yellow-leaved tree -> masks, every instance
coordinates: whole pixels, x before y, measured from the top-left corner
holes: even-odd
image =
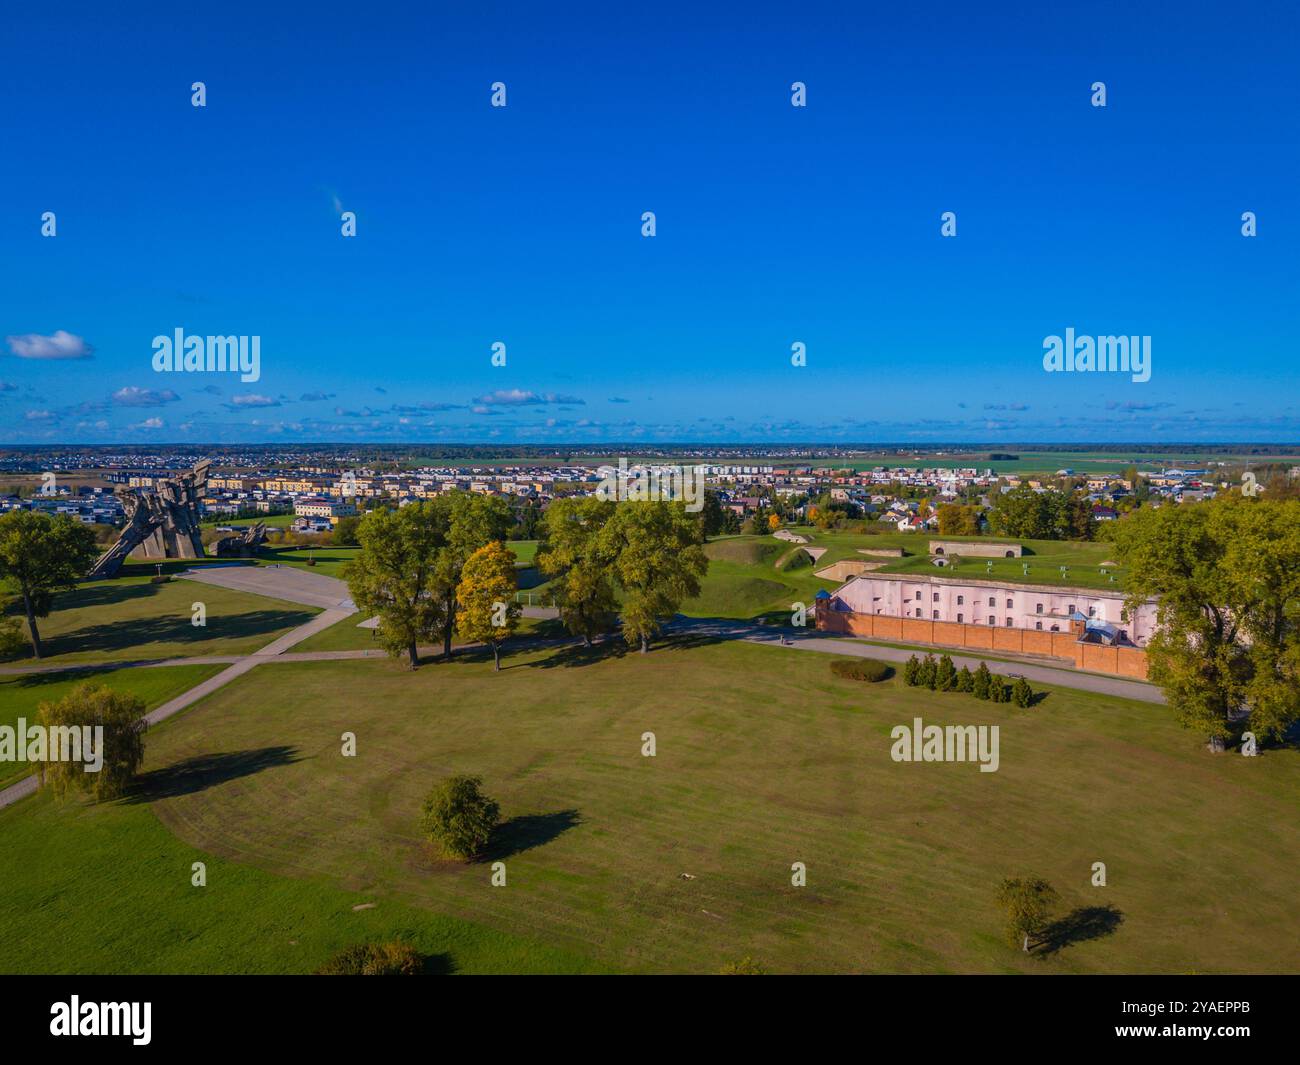
[[[514,554],[500,541],[492,541],[470,554],[464,564],[456,591],[456,627],[464,638],[489,644],[493,650],[496,670],[500,670],[500,650],[502,642],[516,631],[520,609],[514,598],[517,587]]]

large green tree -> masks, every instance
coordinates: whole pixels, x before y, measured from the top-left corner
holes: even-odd
[[[95,561],[97,551],[93,531],[65,515],[52,516],[38,511],[14,510],[0,516],[0,579],[6,582],[23,604],[35,657],[43,657],[43,648],[36,620],[48,616],[56,592],[73,589]]]
[[[147,728],[142,700],[137,696],[116,692],[106,686],[86,682],[79,685],[58,701],[41,703],[39,710],[41,723],[52,734],[55,729],[100,729],[99,769],[88,773],[85,768],[90,752],[83,747],[83,761],[53,760],[38,764],[38,775],[42,784],[49,786],[60,800],[71,790],[89,791],[98,800],[116,798],[123,794],[144,760],[144,735]]]
[[[1278,739],[1300,716],[1300,500],[1272,501],[1226,496],[1210,502],[1142,508],[1112,530],[1120,562],[1128,568],[1126,587],[1130,611],[1149,597],[1158,597],[1158,629],[1147,645],[1151,679],[1161,686],[1183,726],[1204,732],[1215,750],[1245,729],[1262,741]]]
[[[602,553],[599,535],[618,504],[593,497],[557,499],[547,509],[542,525],[544,539],[537,552],[536,561],[542,573],[552,578],[551,589],[566,628],[590,646],[594,636],[610,628],[616,607],[612,558]]]
[[[615,578],[622,591],[621,617],[625,641],[647,653],[651,638],[659,632],[663,623],[675,614],[683,601],[700,594],[700,580],[707,571],[708,561],[703,551],[701,523],[680,502],[626,501],[618,504],[598,536],[598,549],[601,555],[611,559]]]
[[[439,569],[450,535],[449,507],[425,500],[394,511],[373,511],[362,520],[356,532],[361,551],[342,570],[357,608],[379,616],[378,639],[391,656],[407,655],[410,669],[417,667],[419,641],[431,642],[450,628],[447,600]]]
[[[456,590],[460,583],[466,562],[474,552],[492,542],[506,540],[514,522],[509,504],[502,497],[476,493],[454,492],[432,501],[446,513],[448,532],[445,546],[440,550],[436,570],[437,581],[443,598],[443,615],[445,623],[442,633],[445,658],[451,658],[454,622],[456,615]]]

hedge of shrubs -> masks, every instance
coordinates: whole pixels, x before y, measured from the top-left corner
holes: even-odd
[[[888,664],[878,660],[864,658],[856,659],[836,659],[830,663],[831,673],[842,678],[873,682],[883,681],[893,675],[893,670]]]
[[[423,967],[423,958],[409,946],[397,941],[383,943],[370,943],[357,945],[347,948],[335,955],[316,971],[318,975],[419,975]]]
[[[937,660],[928,653],[923,660],[913,655],[904,667],[903,676],[908,685],[928,688],[937,691],[953,691],[969,693],[977,698],[999,703],[1013,703],[1019,707],[1031,707],[1036,696],[1027,681],[1022,677],[1009,684],[1008,679],[999,674],[991,673],[983,660],[975,672],[964,666],[958,672],[949,656],[943,655]]]

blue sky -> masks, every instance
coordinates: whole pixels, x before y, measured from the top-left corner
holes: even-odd
[[[1292,4],[1010,5],[658,5],[611,13],[608,5],[213,5],[208,9],[50,4],[8,11],[0,51],[0,442],[339,441],[1297,441],[1300,209],[1300,17]],[[261,380],[153,372],[151,338],[174,331],[261,336]],[[1152,336],[1152,379],[1043,372],[1043,339],[1065,332]],[[356,212],[357,237],[340,236],[340,211]],[[957,237],[940,237],[942,212],[956,212]],[[1241,236],[1242,212],[1256,212],[1259,236]],[[807,107],[790,106],[792,82],[807,84]],[[193,81],[207,85],[207,107],[190,106]],[[1107,107],[1091,106],[1092,82],[1106,82]],[[494,81],[506,83],[507,107],[489,105]],[[657,236],[641,236],[642,212],[656,212]],[[44,211],[56,212],[57,237],[40,235]],[[790,366],[793,342],[807,345],[807,366]],[[495,341],[507,344],[506,367],[489,363]]]

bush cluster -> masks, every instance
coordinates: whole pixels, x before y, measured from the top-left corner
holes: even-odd
[[[1013,703],[1019,707],[1030,707],[1034,699],[1033,690],[1023,676],[1010,685],[1001,674],[992,673],[983,661],[975,672],[964,666],[958,672],[949,656],[943,655],[937,660],[928,653],[922,660],[913,655],[904,666],[903,677],[908,685],[928,688],[937,691],[954,691],[968,693],[979,699],[1000,703]]]
[[[317,975],[419,975],[423,965],[423,958],[409,946],[398,941],[384,943],[356,945],[345,949],[332,957],[316,971]]]
[[[874,659],[836,659],[830,663],[831,672],[835,675],[844,678],[864,681],[872,683],[882,681],[892,676],[893,670],[888,664]]]

